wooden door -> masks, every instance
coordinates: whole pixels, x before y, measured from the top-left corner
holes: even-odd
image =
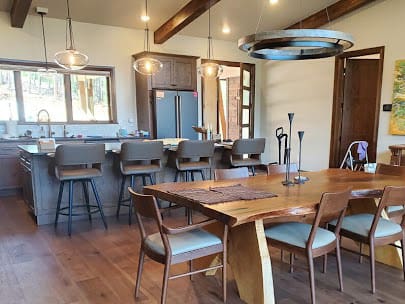
[[[376,162],[376,154],[378,130],[380,105],[380,99],[383,59],[383,55],[384,47],[348,52],[336,58],[335,75],[334,101],[332,117],[332,128],[330,156],[329,167],[339,167],[344,157],[346,151],[351,142],[360,140],[364,140],[368,142],[368,157],[370,162]],[[379,54],[379,56],[367,57],[360,57],[372,54]]]
[[[254,138],[254,103],[255,81],[255,73],[254,71],[255,67],[253,64],[241,63],[240,70],[240,119],[239,123],[240,127],[240,138]]]

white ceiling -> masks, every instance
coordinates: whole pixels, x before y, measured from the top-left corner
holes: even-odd
[[[212,35],[214,39],[235,40],[242,36],[255,32],[263,8],[262,19],[259,26],[258,31],[278,29],[284,28],[337,1],[338,0],[279,0],[278,4],[270,5],[268,0],[222,0],[211,8],[211,21]],[[70,0],[71,16],[74,21],[143,29],[145,24],[139,18],[144,12],[145,0]],[[151,30],[155,30],[191,0],[148,0],[150,19],[149,26]],[[32,0],[30,14],[35,14],[35,6],[48,7],[49,11],[48,17],[66,19],[66,0]],[[206,12],[180,32],[180,34],[198,37],[208,37],[208,13]],[[12,0],[0,0],[0,11],[10,11]],[[222,34],[222,27],[225,23],[231,28],[231,34]]]

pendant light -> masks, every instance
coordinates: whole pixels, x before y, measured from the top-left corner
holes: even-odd
[[[146,56],[147,57],[140,58],[135,61],[133,65],[133,68],[138,72],[145,75],[153,75],[157,73],[162,69],[163,65],[159,60]],[[147,0],[145,0],[145,15],[141,17],[142,19],[145,23],[146,24],[144,36],[144,51],[148,53],[150,52],[149,32],[148,23],[149,19],[148,12],[148,4]]]
[[[67,1],[67,7],[66,30],[66,50],[55,53],[55,62],[60,66],[68,70],[78,70],[82,69],[88,65],[89,60],[88,56],[76,50],[74,41],[72,25],[72,20],[70,14],[69,0],[65,0]]]
[[[247,52],[250,57],[271,60],[294,60],[315,59],[336,56],[342,53],[354,45],[354,40],[351,34],[338,31],[319,29],[298,29],[276,30],[258,33],[257,32],[263,13],[263,8],[254,34],[243,37],[238,40],[238,47],[243,51]],[[330,22],[328,7],[325,8],[328,21]]]
[[[218,77],[222,74],[223,70],[222,66],[214,62],[210,62],[211,58],[211,53],[213,56],[213,45],[211,33],[211,1],[209,2],[208,19],[208,62],[201,64],[199,68],[199,72],[203,78],[216,78]]]
[[[45,34],[44,20],[44,16],[48,13],[48,9],[46,8],[38,7],[37,6],[36,11],[41,17],[42,33],[43,42],[44,52],[45,67],[40,68],[36,71],[43,73],[55,73],[58,72],[54,69],[50,69],[49,67],[47,55],[46,39]]]

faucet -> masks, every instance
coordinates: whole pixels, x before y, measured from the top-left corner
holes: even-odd
[[[53,133],[51,129],[50,119],[50,115],[48,111],[46,109],[42,109],[38,111],[37,116],[37,122],[39,126],[40,124],[40,117],[41,113],[45,113],[47,116],[48,133],[48,138],[51,138]]]

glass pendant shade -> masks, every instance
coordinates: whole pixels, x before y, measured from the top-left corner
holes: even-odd
[[[222,74],[223,70],[222,66],[214,62],[207,62],[205,63],[200,65],[199,71],[200,75],[204,78],[216,78],[220,76]]]
[[[157,73],[162,69],[163,65],[159,60],[152,58],[148,57],[144,57],[136,60],[133,65],[133,68],[138,72],[144,75],[153,75]]]
[[[66,50],[58,52],[55,55],[55,62],[60,66],[63,68],[70,70],[78,70],[82,69],[88,65],[89,60],[88,56],[74,49],[66,49]]]
[[[70,16],[69,0],[66,0],[67,4],[66,32],[66,49],[62,51],[57,52],[55,55],[55,62],[60,66],[65,69],[70,70],[78,70],[82,69],[88,65],[89,61],[88,56],[76,50],[74,41],[72,25],[72,20]]]

